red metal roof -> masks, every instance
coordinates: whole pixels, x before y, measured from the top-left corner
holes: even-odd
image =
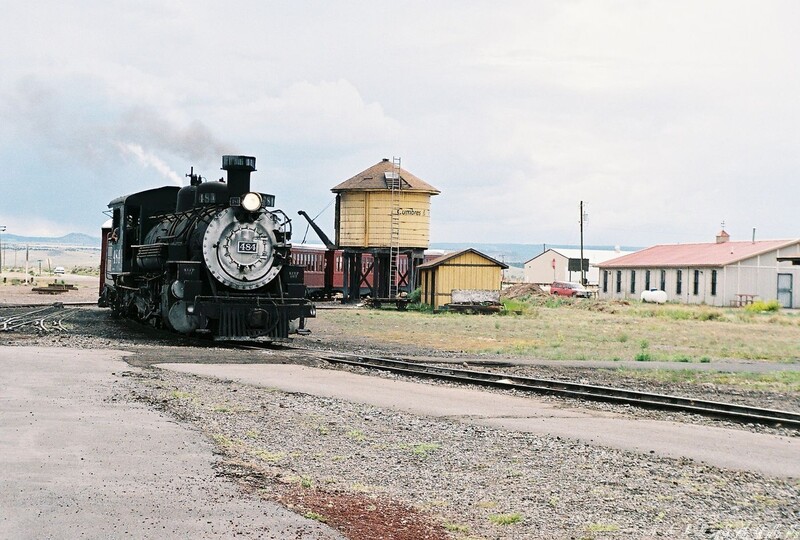
[[[748,258],[795,244],[800,243],[800,239],[792,240],[768,240],[752,242],[737,242],[678,244],[658,245],[627,255],[598,264],[599,268],[662,267],[719,267],[735,263]]]

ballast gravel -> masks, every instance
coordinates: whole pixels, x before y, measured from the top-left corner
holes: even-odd
[[[281,501],[303,513],[335,525],[349,522],[337,504],[315,504],[314,500],[361,500],[364,510],[356,514],[368,530],[342,526],[349,538],[432,538],[489,539],[569,538],[782,538],[800,535],[800,487],[797,481],[766,478],[757,474],[724,470],[693,462],[615,450],[560,438],[475,427],[452,420],[421,417],[338,400],[278,391],[178,373],[147,369],[129,376],[129,393],[197,426],[215,442],[223,459],[221,469],[265,497]],[[382,523],[381,515],[370,515],[370,505],[378,512],[401,509],[409,515],[405,521],[395,514],[396,523],[415,522],[427,524],[424,531],[370,534],[369,523]]]

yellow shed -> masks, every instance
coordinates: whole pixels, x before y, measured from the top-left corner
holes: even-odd
[[[337,195],[335,225],[337,245],[343,248],[354,248],[359,249],[387,247],[392,245],[392,234],[393,214],[395,226],[399,228],[399,247],[425,249],[429,248],[430,212],[430,196],[439,195],[440,191],[387,159],[382,161],[331,189]],[[398,198],[395,202],[393,196]]]
[[[500,291],[502,280],[502,270],[509,266],[471,248],[461,251],[448,254],[418,266],[421,278],[421,302],[430,305],[435,309],[452,302],[452,294],[454,290]]]

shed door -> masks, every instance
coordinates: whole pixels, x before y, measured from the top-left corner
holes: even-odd
[[[778,273],[778,281],[777,298],[782,307],[787,308],[792,308],[792,287],[793,275],[784,273],[782,274]]]

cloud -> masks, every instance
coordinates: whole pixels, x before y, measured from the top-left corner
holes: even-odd
[[[264,95],[231,107],[224,107],[218,110],[215,118],[216,124],[228,126],[235,122],[236,129],[250,137],[255,134],[269,142],[283,145],[298,144],[311,147],[346,149],[390,140],[398,136],[401,124],[387,115],[379,103],[367,102],[356,87],[347,80],[341,79],[333,81],[321,81],[314,83],[307,81],[294,82],[276,93]]]
[[[404,167],[443,191],[434,201],[434,230],[438,241],[516,239],[564,243],[577,235],[577,202],[588,200],[595,243],[645,244],[708,237],[724,218],[735,237],[748,236],[753,225],[766,237],[796,234],[787,218],[798,195],[800,100],[800,71],[794,68],[799,41],[793,25],[800,8],[792,2],[597,2],[576,1],[409,5],[399,9],[388,1],[364,5],[271,6],[246,0],[237,9],[248,17],[228,17],[229,9],[217,4],[104,4],[85,9],[55,3],[11,4],[6,15],[16,26],[0,36],[0,46],[16,53],[0,59],[0,155],[8,165],[9,200],[0,202],[2,212],[30,206],[45,192],[54,193],[49,212],[80,224],[74,201],[83,196],[87,206],[103,208],[108,196],[145,189],[154,181],[177,182],[190,165],[201,172],[217,169],[223,153],[248,153],[260,160],[255,182],[291,208],[321,209],[331,200],[330,187],[385,157],[402,156]]]

